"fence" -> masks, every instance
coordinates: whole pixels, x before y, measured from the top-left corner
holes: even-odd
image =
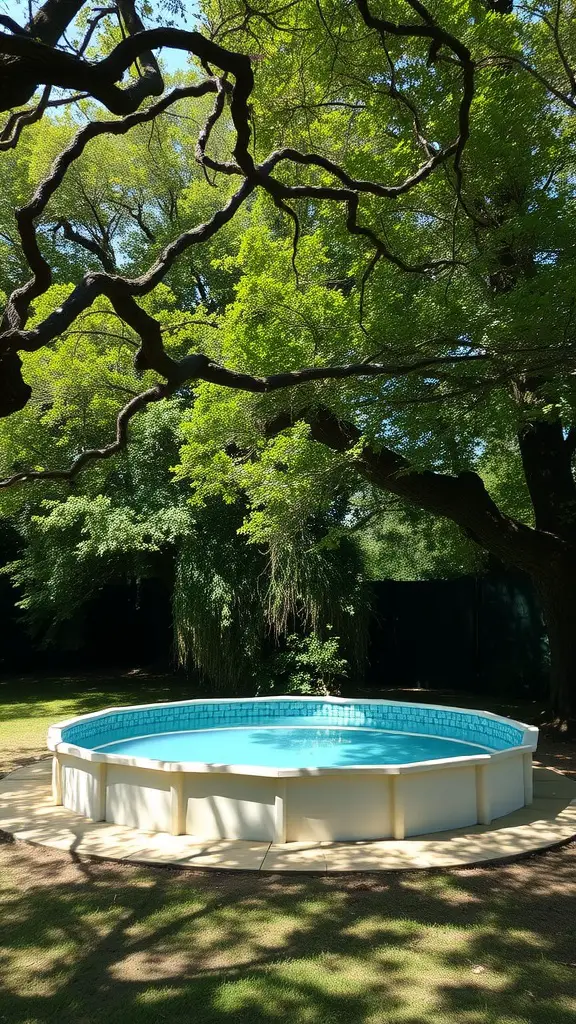
[[[524,576],[508,573],[454,579],[410,582],[379,581],[372,584],[372,623],[364,686],[438,687],[481,692],[537,696],[545,692],[548,668],[546,633],[530,581]],[[170,596],[167,586],[155,578],[138,583],[105,585],[96,599],[88,601],[74,621],[60,630],[58,647],[52,648],[30,641],[15,605],[15,596],[5,577],[0,577],[0,672],[57,671],[145,666],[172,667]]]
[[[528,578],[520,574],[504,573],[454,579],[410,582],[381,581],[374,583],[374,613],[371,630],[369,667],[366,681],[368,685],[443,687],[492,693],[504,692],[537,696],[545,691],[548,672],[548,650],[546,633],[534,591]]]

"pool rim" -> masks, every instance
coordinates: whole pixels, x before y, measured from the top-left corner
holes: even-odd
[[[472,708],[375,698],[363,699],[322,696],[286,695],[232,698],[195,698],[183,701],[154,702],[145,704],[110,707],[55,723],[48,728],[47,747],[56,754],[67,755],[94,763],[113,764],[159,771],[186,773],[232,774],[273,778],[285,778],[351,774],[379,774],[396,775],[438,770],[452,766],[482,765],[520,754],[532,753],[536,750],[539,731],[537,727],[495,713]],[[185,761],[166,761],[129,755],[109,754],[62,740],[62,730],[79,723],[98,719],[108,714],[184,706],[228,704],[236,700],[253,703],[262,702],[319,702],[344,705],[379,706],[386,705],[412,707],[432,711],[449,711],[486,718],[513,727],[523,732],[523,743],[484,753],[397,764],[351,765],[327,767],[283,768],[268,766]]]

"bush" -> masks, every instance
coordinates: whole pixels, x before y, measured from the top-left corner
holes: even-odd
[[[292,693],[306,695],[326,695],[339,693],[342,680],[347,677],[348,661],[340,655],[340,637],[333,635],[324,640],[314,631],[305,638],[293,633],[287,637],[285,649],[272,658],[265,680],[260,683],[257,693]]]

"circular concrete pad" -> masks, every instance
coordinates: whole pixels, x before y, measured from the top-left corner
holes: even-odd
[[[306,872],[323,873],[402,870],[460,867],[517,858],[567,842],[576,837],[576,784],[553,769],[539,767],[534,770],[534,804],[496,820],[489,826],[482,825],[410,838],[403,841],[318,842],[275,844],[245,841],[197,841],[194,837],[145,832],[104,822],[95,823],[51,802],[51,758],[17,770],[0,781],[0,830],[19,840],[46,846],[80,856],[182,867],[277,872]]]

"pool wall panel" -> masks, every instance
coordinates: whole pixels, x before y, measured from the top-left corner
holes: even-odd
[[[171,830],[171,781],[169,773],[145,768],[135,768],[109,763],[107,773],[106,800],[106,821],[144,830],[168,832]]]
[[[274,841],[276,832],[276,796],[279,789],[279,780],[249,776],[226,774],[188,774],[184,775],[185,827],[186,833],[208,839],[244,839],[256,841]]]
[[[61,773],[61,795],[63,806],[95,821],[100,820],[101,816],[100,789],[101,766],[70,755],[60,755]]]
[[[293,778],[287,780],[286,793],[286,841],[341,841],[362,838],[386,838],[392,836],[391,776],[379,775],[355,777],[339,775]]]
[[[423,771],[399,776],[397,786],[397,800],[401,801],[404,809],[405,836],[411,836],[477,824],[476,785],[476,774],[473,766],[454,766],[429,772]]]
[[[521,753],[516,755],[497,760],[486,766],[488,799],[492,820],[524,806],[525,802],[523,757]]]

